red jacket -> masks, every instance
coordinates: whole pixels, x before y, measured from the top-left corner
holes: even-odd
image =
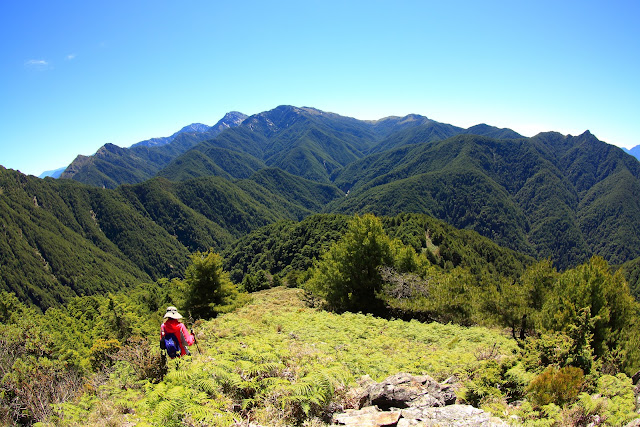
[[[191,335],[186,326],[177,320],[171,318],[167,318],[165,322],[161,326],[161,338],[164,338],[165,333],[173,333],[178,339],[181,350],[181,354],[182,356],[187,354],[186,345],[190,346],[194,343],[195,339],[193,335]]]

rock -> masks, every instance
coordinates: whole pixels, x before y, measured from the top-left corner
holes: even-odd
[[[346,407],[359,409],[365,407],[369,398],[369,396],[367,392],[368,388],[377,383],[368,375],[365,375],[358,380],[358,387],[353,388],[348,391],[346,395]]]
[[[508,426],[507,423],[478,408],[468,405],[455,404],[442,407],[420,408],[408,408],[401,411],[402,418],[396,427],[415,426],[466,426],[479,427]]]
[[[416,407],[429,406],[444,406],[450,404],[455,403],[456,399],[453,385],[447,384],[440,384],[432,378],[426,375],[416,376],[404,373],[400,373],[395,375],[390,376],[380,383],[376,383],[369,386],[367,390],[368,398],[367,404],[371,405],[375,405],[383,409]]]
[[[483,427],[508,426],[508,424],[486,412],[469,405],[456,405],[455,386],[453,378],[441,383],[426,375],[416,376],[404,373],[390,376],[380,383],[376,383],[368,377],[363,377],[350,400],[364,403],[365,407],[361,409],[350,409],[340,414],[334,414],[332,420],[335,425],[357,426],[361,427],[386,426],[406,427],[415,426],[462,426]]]
[[[334,414],[332,421],[335,425],[341,425],[363,427],[396,426],[399,420],[401,415],[399,411],[380,411],[376,406],[370,406],[359,410],[348,410],[344,413],[340,414]]]

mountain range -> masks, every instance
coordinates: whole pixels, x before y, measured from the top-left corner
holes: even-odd
[[[638,145],[630,149],[628,149],[624,148],[624,151],[633,156],[639,160],[640,160],[640,145]]]
[[[59,178],[69,178],[92,185],[107,188],[114,188],[121,184],[141,182],[154,176],[172,160],[203,140],[213,138],[226,129],[237,126],[247,117],[243,113],[230,112],[214,125],[209,127],[201,124],[193,124],[183,128],[169,137],[161,138],[155,138],[137,143],[128,148],[122,148],[112,144],[105,144],[92,156],[78,155],[74,161],[65,169]]]
[[[14,291],[21,298],[45,307],[65,299],[67,295],[105,291],[136,281],[172,277],[185,269],[191,252],[211,248],[222,250],[231,248],[238,239],[259,228],[284,220],[298,221],[317,213],[396,215],[400,213],[424,213],[462,229],[472,230],[503,246],[535,258],[551,258],[560,269],[576,266],[597,253],[616,266],[640,257],[640,162],[619,148],[602,142],[588,131],[576,136],[547,132],[527,139],[513,131],[482,124],[465,129],[417,115],[363,121],[307,107],[282,106],[249,117],[237,112],[227,114],[216,126],[192,125],[167,138],[150,139],[124,149],[107,143],[94,156],[78,156],[58,180],[30,178],[12,170],[0,169],[0,203],[2,207],[2,288]]]
[[[638,224],[630,220],[639,216],[637,199],[640,171],[638,162],[618,148],[601,142],[589,132],[574,136],[548,132],[527,139],[513,131],[482,124],[465,129],[413,114],[403,117],[390,117],[375,121],[363,121],[304,107],[281,106],[272,110],[234,121],[234,125],[212,138],[187,132],[194,144],[166,162],[155,174],[176,182],[203,176],[218,176],[231,180],[248,178],[264,168],[276,168],[307,180],[335,186],[348,197],[338,197],[323,208],[325,212],[355,213],[368,211],[383,215],[394,215],[400,212],[428,213],[457,227],[473,229],[501,244],[534,256],[553,257],[558,266],[565,267],[583,261],[594,253],[605,252],[612,262],[619,263],[638,256]],[[103,165],[109,162],[112,169],[102,168],[102,186],[109,187],[108,183],[141,183],[125,165],[132,149],[108,150],[111,155],[97,154]],[[89,164],[85,164],[82,174],[62,176],[99,186],[92,177],[100,175],[97,164]],[[620,239],[606,239],[612,233]],[[75,161],[69,169],[78,169]]]

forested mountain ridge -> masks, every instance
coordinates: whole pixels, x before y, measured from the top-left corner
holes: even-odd
[[[238,126],[246,116],[238,112],[229,112],[213,126],[202,125],[198,126],[192,125],[185,127],[169,137],[161,138],[155,138],[135,144],[128,148],[123,148],[107,143],[92,156],[84,156],[80,155],[65,169],[60,178],[67,178],[95,186],[109,188],[114,188],[122,184],[133,184],[141,182],[152,177],[175,158],[201,141],[215,137],[226,129]]]
[[[210,152],[213,147],[227,148],[249,154],[261,160],[269,167],[277,167],[294,175],[319,182],[330,183],[330,173],[363,156],[365,152],[370,149],[376,138],[371,125],[361,121],[309,108],[300,108],[288,106],[281,106],[272,110],[251,116],[238,127],[225,132],[213,140],[205,141],[192,149],[206,153]],[[215,156],[210,156],[210,160],[216,161]]]
[[[138,143],[127,149],[107,144],[93,156],[78,156],[62,176],[92,185],[112,188],[125,183],[137,183],[157,175],[173,180],[181,180],[207,175],[215,175],[236,178],[244,178],[263,166],[276,167],[305,178],[328,183],[331,175],[346,165],[373,152],[381,152],[402,144],[440,140],[463,133],[470,133],[500,138],[522,137],[510,129],[500,129],[482,124],[466,129],[442,123],[414,114],[403,117],[389,117],[372,121],[359,120],[307,107],[283,106],[248,117],[236,112],[229,113],[216,125],[203,132],[201,127],[186,127],[170,137],[152,139]],[[225,149],[253,157],[234,158]],[[244,161],[247,166],[229,167],[230,160],[237,165]],[[230,133],[222,132],[227,129],[235,129]]]
[[[243,121],[241,125],[210,140],[204,141],[176,159],[173,163],[183,163],[187,165],[189,176],[195,176],[198,170],[203,176],[215,169],[212,164],[222,169],[224,162],[213,148],[223,148],[248,154],[262,161],[269,167],[276,167],[298,176],[319,182],[330,183],[333,176],[343,168],[373,152],[381,152],[400,145],[428,141],[442,140],[455,135],[470,132],[498,137],[521,137],[509,129],[500,129],[486,125],[479,125],[465,129],[437,122],[426,117],[413,114],[402,117],[389,117],[374,121],[363,121],[306,107],[283,106],[251,116]],[[173,166],[170,175],[161,170],[160,174],[171,179],[177,179],[186,173]]]
[[[368,211],[381,215],[391,215],[398,212],[425,212],[461,228],[471,228],[505,246],[540,257],[552,257],[561,269],[584,261],[594,254],[600,254],[613,263],[620,263],[639,256],[640,240],[640,164],[620,149],[601,142],[587,131],[580,136],[565,136],[555,133],[544,133],[528,139],[500,140],[472,135],[459,135],[446,140],[408,145],[366,157],[347,166],[334,177],[334,183],[350,195],[327,206],[327,211],[348,213]]]
[[[314,212],[304,206],[339,195],[330,188],[289,175],[286,195],[271,191],[259,184],[260,180],[270,187],[267,170],[254,180],[248,179],[235,182],[214,176],[176,183],[158,178],[134,185],[124,185],[114,190],[97,188],[68,180],[40,179],[0,168],[0,289],[13,292],[21,299],[44,308],[55,305],[74,296],[113,291],[141,282],[181,274],[188,262],[190,253],[211,248],[221,250],[237,238],[256,228],[284,219],[299,220]]]

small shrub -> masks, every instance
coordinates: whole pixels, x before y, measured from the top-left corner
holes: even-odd
[[[479,406],[492,402],[500,401],[511,402],[520,399],[524,396],[526,384],[530,381],[529,374],[522,368],[521,364],[516,364],[515,359],[509,358],[505,358],[499,361],[495,359],[488,358],[480,361],[471,381],[466,384],[466,389],[464,393],[464,401],[474,406]]]
[[[153,382],[158,382],[162,380],[167,371],[167,366],[166,362],[159,351],[152,351],[149,341],[140,337],[132,337],[128,339],[123,347],[119,349],[118,353],[113,356],[114,360],[127,362],[133,369],[137,380],[147,380]]]
[[[107,340],[103,339],[97,339],[93,344],[90,350],[90,362],[91,366],[94,371],[101,371],[113,366],[113,356],[120,350],[121,346],[120,342],[115,339],[111,339]]]
[[[539,337],[527,337],[524,350],[522,353],[522,359],[525,365],[528,370],[536,371],[549,365],[562,366],[566,365],[570,357],[570,353],[573,341],[567,334],[560,332],[552,332],[548,333],[544,333]]]
[[[526,390],[529,398],[534,405],[541,407],[553,403],[559,406],[572,402],[576,399],[581,389],[584,379],[584,374],[581,369],[569,366],[558,369],[550,366],[538,376],[532,380]]]
[[[82,377],[74,370],[70,370],[52,360],[43,358],[31,358],[19,359],[13,366],[11,372],[2,378],[2,397],[10,403],[6,411],[5,417],[9,417],[18,424],[25,424],[29,425],[35,422],[43,422],[49,420],[54,414],[54,405],[65,402],[72,401],[82,389]]]

